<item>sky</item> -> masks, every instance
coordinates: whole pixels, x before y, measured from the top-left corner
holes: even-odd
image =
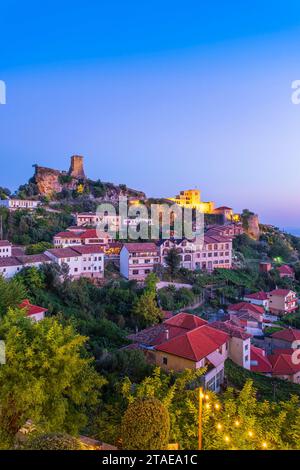
[[[85,156],[85,171],[90,178],[113,182],[145,191],[148,196],[159,197],[173,196],[183,189],[200,188],[203,201],[213,200],[219,205],[229,205],[237,211],[248,208],[259,214],[261,221],[285,228],[300,228],[299,168],[300,164],[300,105],[292,104],[292,82],[300,78],[300,1],[243,1],[143,0],[32,1],[0,0],[0,79],[6,82],[7,104],[0,106],[0,185],[14,190],[32,176],[34,163],[59,169],[68,169],[70,155],[79,154]]]

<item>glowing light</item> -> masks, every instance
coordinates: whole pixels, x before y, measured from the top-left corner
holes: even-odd
[[[217,424],[217,429],[221,430],[222,428],[222,424],[220,423]]]
[[[267,448],[267,443],[265,442],[262,443],[262,448],[265,449]]]
[[[208,403],[205,404],[206,409],[209,409],[210,408],[210,404]]]
[[[229,435],[228,437],[227,434],[224,438],[225,441],[228,442],[230,441]]]
[[[218,410],[220,409],[220,406],[217,402],[215,405],[215,409]]]
[[[236,420],[234,423],[236,427],[237,425],[237,428],[240,424],[239,420]]]
[[[206,394],[205,397],[206,400],[209,400],[209,395]]]
[[[251,431],[248,432],[249,437],[253,437],[253,432]]]

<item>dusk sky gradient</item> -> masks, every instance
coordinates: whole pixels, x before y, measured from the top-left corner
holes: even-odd
[[[300,1],[178,1],[174,0],[130,1],[25,1],[0,2],[0,78],[7,84],[7,104],[0,107],[0,154],[1,162],[0,185],[15,189],[32,175],[34,163],[60,169],[68,169],[70,156],[77,153],[85,156],[86,172],[90,178],[120,183],[143,190],[150,196],[174,196],[180,189],[201,188],[203,200],[215,200],[218,205],[228,205],[239,211],[246,207],[258,213],[263,222],[276,224],[282,228],[300,227],[299,169],[300,165],[300,107],[291,103],[291,82],[300,78]]]

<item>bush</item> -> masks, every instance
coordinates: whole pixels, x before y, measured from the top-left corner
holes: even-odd
[[[166,449],[169,441],[170,424],[169,413],[163,404],[157,398],[147,398],[145,399],[137,399],[131,404],[129,406],[123,417],[121,431],[123,448],[127,450],[161,450]]]
[[[51,433],[47,434],[44,434],[36,436],[30,439],[26,446],[26,449],[31,450],[81,450],[82,446],[79,440],[67,434],[59,433]]]

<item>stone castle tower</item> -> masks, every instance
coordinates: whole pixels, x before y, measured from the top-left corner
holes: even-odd
[[[83,161],[84,157],[82,156],[75,155],[71,157],[71,163],[69,171],[69,175],[76,178],[85,178],[84,168],[83,165]]]

